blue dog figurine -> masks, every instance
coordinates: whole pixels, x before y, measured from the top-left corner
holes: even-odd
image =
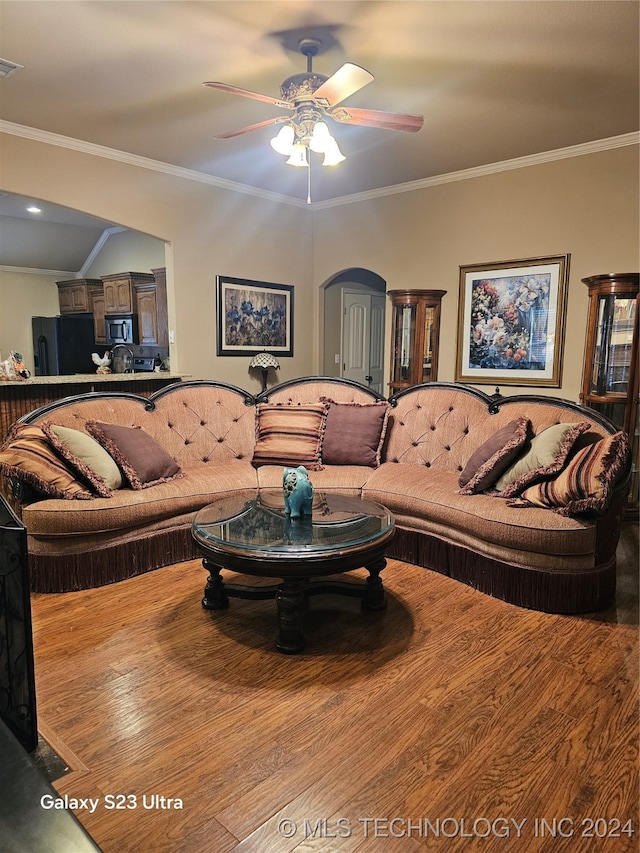
[[[285,468],[283,476],[283,490],[285,513],[293,519],[303,516],[312,516],[313,487],[309,479],[307,470],[303,465],[296,468]]]

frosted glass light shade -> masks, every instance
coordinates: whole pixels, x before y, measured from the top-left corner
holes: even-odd
[[[295,136],[293,127],[289,125],[284,125],[275,137],[270,140],[271,147],[278,153],[287,156],[292,154],[294,143],[294,136]]]
[[[330,135],[329,138],[325,145],[324,152],[323,166],[335,165],[345,160],[345,156],[342,154],[336,141]]]
[[[320,121],[315,124],[309,145],[311,150],[317,153],[325,153],[327,147],[333,141],[328,127],[325,122]]]
[[[286,162],[289,165],[300,167],[304,167],[308,166],[308,162],[306,152],[306,146],[302,143],[298,142],[293,145],[291,154],[289,158]]]

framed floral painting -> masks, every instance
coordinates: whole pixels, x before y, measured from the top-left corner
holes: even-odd
[[[218,276],[216,281],[217,299],[217,355],[253,355],[265,351],[284,356],[293,356],[293,286]]]
[[[565,307],[567,292],[570,254],[530,259],[460,266],[460,290],[458,312],[458,341],[455,380],[461,382],[480,384],[502,384],[559,387],[561,378]]]

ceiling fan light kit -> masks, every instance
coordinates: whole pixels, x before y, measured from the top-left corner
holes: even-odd
[[[206,86],[268,103],[291,111],[294,115],[277,117],[217,136],[218,140],[230,138],[267,126],[282,124],[279,132],[270,141],[271,147],[278,153],[287,157],[286,164],[310,169],[309,151],[324,155],[322,166],[336,165],[346,159],[330,131],[326,118],[342,123],[409,132],[419,131],[423,127],[424,117],[356,108],[337,107],[347,98],[375,79],[367,70],[347,62],[330,77],[312,72],[312,60],[322,47],[320,40],[313,38],[304,38],[299,41],[299,49],[307,59],[307,72],[290,76],[281,84],[281,99],[251,92],[222,82],[205,82]],[[310,191],[306,200],[310,203]]]

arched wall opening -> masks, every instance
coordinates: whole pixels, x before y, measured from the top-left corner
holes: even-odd
[[[370,385],[372,381],[365,378],[374,374],[376,386],[380,384],[381,365],[374,364],[370,371],[370,353],[374,353],[373,362],[379,361],[377,353],[384,355],[386,281],[379,274],[365,268],[356,267],[343,270],[330,277],[321,286],[324,299],[322,316],[323,322],[321,364],[323,374],[329,376],[346,376]],[[350,319],[357,316],[355,323]]]
[[[101,276],[131,270],[148,273],[157,268],[167,268],[167,277],[172,280],[172,257],[170,244],[160,237],[120,225],[82,210],[63,205],[39,197],[5,193],[0,204],[0,227],[9,239],[4,240],[0,252],[0,352],[8,354],[11,349],[19,350],[32,371],[36,368],[31,320],[33,316],[54,316],[60,313],[56,281],[75,279],[97,279]],[[169,354],[169,346],[161,345],[158,352],[164,360]],[[159,348],[155,345],[153,354],[143,348],[136,354],[156,356]],[[96,341],[95,351],[101,354],[107,347]],[[27,214],[28,206],[38,207],[37,213]],[[162,317],[167,325],[167,310]],[[11,311],[1,310],[11,305]]]

